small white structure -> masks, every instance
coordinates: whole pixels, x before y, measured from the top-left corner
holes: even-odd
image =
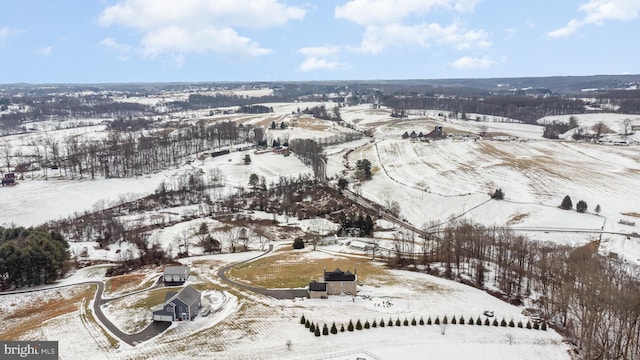
[[[170,284],[175,285],[184,284],[188,278],[190,273],[190,268],[187,266],[167,266],[163,273],[163,282],[166,284]]]

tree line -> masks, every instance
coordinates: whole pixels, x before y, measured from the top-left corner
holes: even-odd
[[[59,232],[47,230],[43,228],[25,228],[21,227],[9,228],[0,227],[0,289],[4,290],[26,286],[31,286],[50,283],[60,278],[66,271],[65,263],[68,258],[68,244]]]
[[[423,264],[428,271],[481,288],[489,282],[498,290],[492,294],[512,303],[521,304],[524,298],[532,298],[535,305],[557,330],[573,341],[583,357],[589,359],[638,358],[640,351],[640,268],[614,256],[605,256],[598,253],[599,241],[594,241],[584,246],[574,247],[530,240],[507,229],[488,228],[471,222],[460,220],[441,228],[434,226],[425,229],[425,236],[418,237],[413,234],[405,234],[394,241],[394,256],[390,259],[391,265]]]

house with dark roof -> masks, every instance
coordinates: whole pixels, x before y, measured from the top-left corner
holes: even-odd
[[[168,285],[181,285],[185,283],[189,276],[190,272],[190,268],[187,266],[166,266],[163,275],[163,282]]]
[[[344,294],[351,295],[355,295],[357,291],[357,272],[354,268],[354,273],[347,271],[343,271],[338,268],[336,270],[327,272],[325,268],[323,277],[318,280],[320,281],[312,281],[309,285],[309,294],[310,298],[325,298],[329,295],[340,295]]]
[[[201,293],[190,285],[188,285],[178,292],[168,292],[165,296],[165,301],[163,305],[156,308],[153,312],[153,321],[159,321],[169,322],[178,321],[186,321],[194,319],[201,305]]]

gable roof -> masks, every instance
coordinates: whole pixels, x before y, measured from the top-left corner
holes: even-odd
[[[166,304],[172,298],[176,295],[177,295],[178,292],[170,291],[165,294],[165,298],[164,303]]]
[[[164,275],[179,275],[188,274],[189,270],[189,266],[167,266],[164,271]]]
[[[310,283],[309,284],[309,291],[318,291],[323,292],[327,291],[327,284],[325,283],[320,283],[314,280]]]
[[[177,299],[189,306],[193,305],[200,300],[201,293],[190,285],[188,285],[179,292],[169,299],[166,303],[172,302]]]
[[[344,272],[338,268],[332,272],[329,272],[325,271],[324,273],[324,277],[325,281],[355,281],[356,279],[356,275],[351,273],[348,271]]]

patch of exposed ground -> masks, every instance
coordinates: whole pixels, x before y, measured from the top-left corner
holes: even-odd
[[[507,221],[507,225],[509,226],[517,224],[521,222],[525,219],[529,217],[530,214],[526,213],[522,213],[524,214],[518,214],[513,216]]]

